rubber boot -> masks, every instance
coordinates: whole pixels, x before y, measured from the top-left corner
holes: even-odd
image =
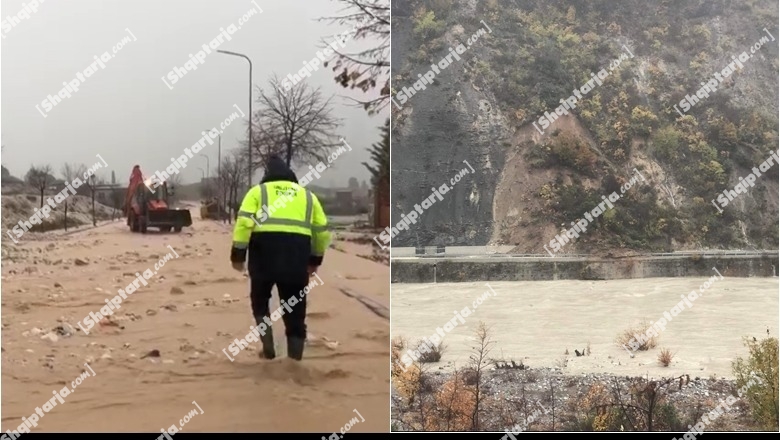
[[[274,344],[273,332],[272,327],[269,327],[265,330],[264,334],[260,334],[260,338],[262,345],[262,351],[261,356],[266,359],[274,359],[276,356]],[[263,317],[255,317],[258,327],[263,321]]]
[[[287,337],[287,354],[289,358],[300,361],[302,358],[305,342],[305,338]]]

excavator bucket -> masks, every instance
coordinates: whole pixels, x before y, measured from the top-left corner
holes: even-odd
[[[188,227],[192,225],[192,218],[189,210],[185,209],[164,209],[160,210],[150,210],[148,213],[149,220],[148,227],[157,227],[162,231],[174,229],[177,232],[181,231],[182,227]]]

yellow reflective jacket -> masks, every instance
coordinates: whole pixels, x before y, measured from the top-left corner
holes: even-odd
[[[328,230],[327,218],[317,197],[309,190],[296,183],[288,181],[272,181],[254,186],[246,194],[240,207],[233,235],[233,248],[237,250],[247,249],[252,233],[277,232],[298,234],[311,237],[311,252],[313,257],[317,257],[321,260],[330,242],[331,236]]]

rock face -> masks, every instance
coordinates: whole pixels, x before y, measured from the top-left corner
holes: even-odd
[[[436,80],[442,85],[413,95],[403,108],[393,131],[391,181],[393,194],[403,194],[394,198],[391,207],[391,218],[400,220],[403,214],[415,211],[415,203],[424,211],[408,231],[401,231],[393,240],[393,246],[460,245],[486,244],[491,236],[493,196],[503,163],[503,152],[494,146],[511,136],[511,132],[499,118],[477,108],[483,95],[466,86],[462,69],[454,67],[440,72]],[[393,44],[400,54],[416,51],[417,42],[402,31],[393,33]],[[406,62],[394,51],[393,58],[394,83],[398,71],[409,69],[416,71],[425,71],[421,65],[404,68]],[[441,201],[434,195],[432,207],[423,210],[423,201],[434,193],[433,188],[437,189],[446,184],[449,192],[441,195]],[[453,184],[450,179],[466,170],[460,181]]]
[[[748,10],[731,3],[685,4],[673,10],[661,4],[650,15],[638,0],[629,0],[617,6],[606,0],[574,5],[564,0],[517,2],[499,0],[495,2],[457,2],[459,6],[437,11],[430,32],[416,31],[420,18],[410,9],[394,5],[391,67],[394,91],[412,90],[412,95],[393,104],[392,161],[392,217],[397,224],[403,215],[418,210],[416,221],[393,238],[393,247],[512,245],[518,253],[544,253],[542,245],[579,218],[631,178],[636,167],[648,180],[616,204],[610,218],[591,225],[585,237],[570,246],[570,252],[586,253],[623,248],[655,252],[697,248],[775,248],[777,240],[777,167],[765,173],[755,187],[731,204],[722,216],[710,202],[765,160],[777,146],[777,86],[774,71],[778,55],[777,46],[765,43],[738,74],[681,118],[672,105],[695,91],[679,84],[695,84],[724,67],[722,60],[748,49],[765,35],[760,29],[749,37],[744,34],[725,52],[715,35],[747,26],[764,13],[777,19],[777,9]],[[595,72],[607,69],[610,75],[549,126],[539,127],[539,118],[552,112]],[[415,81],[450,52],[487,26],[492,30],[482,35],[447,67],[438,66],[434,81],[415,91]],[[449,188],[428,207],[422,203],[444,184]],[[571,23],[572,28],[555,30],[560,23]],[[626,56],[612,71],[610,63]],[[664,46],[663,51],[637,49]],[[662,148],[669,139],[676,148]]]

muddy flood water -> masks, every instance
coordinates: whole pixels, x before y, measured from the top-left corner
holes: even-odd
[[[485,282],[441,284],[392,284],[392,337],[402,337],[412,342],[433,335],[440,326],[444,334],[445,351],[441,362],[432,365],[447,368],[466,364],[475,344],[474,332],[480,321],[487,323],[494,344],[489,358],[521,361],[532,368],[562,366],[570,374],[597,372],[625,375],[647,375],[652,376],[684,374],[732,378],[731,363],[736,357],[748,354],[741,338],[778,336],[778,278],[715,278],[708,287],[701,287],[710,278],[661,278],[597,281],[490,282],[488,287]],[[633,358],[614,341],[620,333],[643,320],[657,321],[679,303],[683,294],[687,295],[694,289],[700,296],[669,321],[657,339],[657,347],[648,351],[638,351]],[[661,348],[669,348],[675,355],[670,367],[662,367],[656,359]],[[466,306],[473,312],[447,332],[443,326]],[[590,344],[590,356],[576,356],[575,351],[585,351]]]

